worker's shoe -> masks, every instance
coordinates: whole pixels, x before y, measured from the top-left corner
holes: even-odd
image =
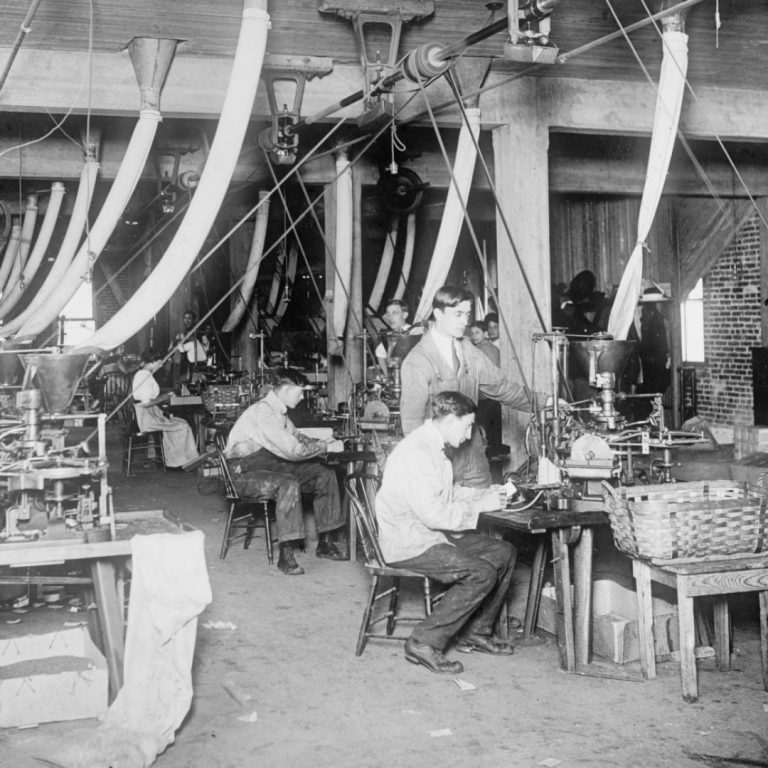
[[[347,558],[338,548],[335,542],[331,537],[328,532],[320,534],[318,545],[316,549],[316,556],[319,558],[324,558],[336,561],[346,560]]]
[[[467,653],[475,651],[496,655],[510,655],[514,654],[514,647],[509,643],[503,641],[491,635],[486,635],[475,633],[468,633],[458,638],[455,645],[456,650]]]
[[[406,640],[405,647],[405,658],[410,662],[415,664],[424,666],[432,672],[438,674],[461,674],[464,670],[463,666],[460,662],[447,659],[441,651],[429,645],[417,643],[411,636]]]
[[[295,559],[291,542],[282,542],[280,545],[280,552],[277,565],[280,570],[287,575],[301,575],[305,573],[304,569],[300,566]]]

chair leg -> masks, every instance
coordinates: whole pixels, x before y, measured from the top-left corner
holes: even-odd
[[[269,505],[267,505],[265,509],[265,532],[266,546],[269,565],[272,565],[274,560],[272,534]]]
[[[369,625],[375,601],[379,580],[378,574],[372,574],[368,600],[365,608],[356,647],[355,655],[358,656],[362,655],[366,644]]]
[[[400,585],[400,579],[395,577],[393,581],[392,589],[390,595],[389,605],[387,617],[386,629],[386,633],[389,637],[394,633]]]
[[[759,605],[761,648],[761,658],[762,674],[764,690],[768,691],[768,591],[761,591],[759,594]]]
[[[431,591],[431,584],[428,577],[424,577],[423,584],[424,599],[425,615],[430,616],[432,612],[433,601]]]
[[[255,511],[252,505],[251,507],[251,511],[246,523],[246,531],[244,537],[244,550],[249,549],[250,545],[256,525]]]
[[[162,433],[154,436],[155,449],[160,457],[163,473],[166,473],[166,465],[164,448],[163,437]]]
[[[127,458],[125,474],[126,477],[130,477],[131,464],[131,460],[133,447],[133,440],[132,436],[127,436]]]
[[[231,526],[235,511],[236,504],[233,502],[230,506],[221,547],[220,554],[220,559],[224,559],[227,554],[229,546],[229,538]]]

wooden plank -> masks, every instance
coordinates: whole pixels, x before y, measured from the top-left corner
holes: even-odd
[[[576,672],[576,666],[573,617],[573,602],[571,590],[569,546],[565,541],[563,530],[557,530],[552,532],[553,567],[555,580],[556,600],[556,622],[558,649],[561,668],[569,672]]]
[[[727,597],[718,596],[713,599],[714,615],[714,627],[716,660],[717,666],[720,671],[725,671],[730,670],[731,666],[730,642],[731,636],[729,610],[728,601]]]
[[[764,689],[768,692],[768,591],[764,591],[759,594],[760,616],[761,655],[762,676]]]
[[[104,644],[104,651],[108,669],[110,690],[110,701],[113,701],[122,685],[123,679],[124,644],[124,623],[121,603],[119,603],[115,567],[113,561],[106,559],[92,561],[91,570],[94,590]]]
[[[638,619],[638,627],[641,668],[645,678],[652,679],[656,677],[655,648],[653,638],[653,621],[651,575],[650,567],[645,562],[633,559],[632,564],[636,588]]]
[[[685,576],[688,583],[689,594],[696,596],[735,593],[764,590],[768,589],[768,568],[760,570],[744,570],[706,574],[690,574]]]
[[[688,703],[696,702],[698,695],[697,674],[695,656],[695,631],[693,599],[688,593],[687,576],[678,576],[677,583],[680,647],[681,683],[683,699]]]
[[[593,550],[593,528],[586,527],[582,529],[580,537],[574,548],[574,638],[576,662],[577,666],[589,665],[591,645],[590,641],[592,614],[592,572]]]

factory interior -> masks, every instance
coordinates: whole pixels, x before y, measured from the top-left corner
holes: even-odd
[[[768,766],[768,101],[766,93],[768,6],[748,0],[199,0],[5,0],[0,15],[0,538],[0,766],[98,768],[281,766]],[[506,571],[486,555],[499,595],[485,629],[489,590],[446,630],[469,578],[421,561],[439,549],[464,557],[474,542],[506,557]]]

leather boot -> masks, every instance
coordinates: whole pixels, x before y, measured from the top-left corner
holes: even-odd
[[[316,550],[316,556],[319,558],[324,558],[336,561],[346,560],[347,558],[338,548],[330,533],[325,532],[320,534],[318,544]]]
[[[301,575],[305,573],[304,569],[300,567],[295,559],[291,542],[281,542],[279,556],[277,566],[282,572],[288,575]]]
[[[409,637],[406,641],[405,646],[405,656],[406,660],[412,663],[423,666],[432,672],[438,674],[461,674],[464,670],[463,666],[460,662],[447,659],[442,652],[442,651],[426,644],[421,644],[416,642],[413,637]]]

